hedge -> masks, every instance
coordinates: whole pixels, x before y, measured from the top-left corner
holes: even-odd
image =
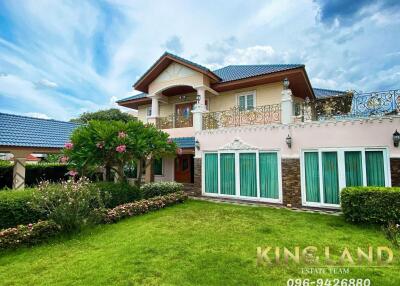
[[[400,222],[400,187],[349,187],[343,189],[341,193],[341,203],[342,211],[346,219],[346,220],[354,222],[362,222],[384,224],[391,222]]]
[[[45,215],[34,209],[28,204],[32,197],[33,189],[26,189],[22,190],[8,190],[0,192],[0,229],[11,227],[21,224],[25,224],[37,222],[40,219],[44,219],[47,217]]]
[[[23,225],[19,225],[16,227],[6,229],[0,232],[0,249],[15,248],[21,245],[33,245],[41,242],[46,240],[51,237],[55,236],[56,234],[60,233],[61,229],[55,222],[51,221],[40,221],[33,224]]]
[[[26,171],[25,184],[28,186],[33,186],[37,185],[41,181],[46,180],[56,182],[67,179],[68,178],[67,174],[68,170],[66,165],[62,164],[54,163],[40,163],[38,164],[26,164]],[[13,164],[3,161],[0,165],[0,189],[6,188],[12,188]]]
[[[61,231],[61,227],[51,220],[48,220],[26,225],[19,225],[16,227],[5,229],[0,232],[0,249],[15,248],[21,245],[33,245],[44,241],[60,233]],[[102,223],[114,223],[124,218],[147,213],[156,210],[175,204],[183,202],[188,198],[187,194],[182,191],[145,200],[141,200],[131,203],[120,205],[114,208],[106,210],[103,215]]]
[[[183,185],[178,183],[172,182],[149,183],[144,185],[139,189],[135,186],[127,184],[122,184],[110,182],[97,182],[93,184],[100,189],[106,208],[112,208],[119,205],[135,201],[142,199],[146,199],[154,197],[168,194],[183,190]],[[0,229],[11,227],[21,224],[33,223],[41,219],[46,219],[46,215],[30,207],[29,202],[31,200],[32,192],[36,189],[17,190],[12,190],[0,191]]]
[[[140,191],[143,199],[151,198],[153,197],[160,196],[176,192],[183,191],[183,184],[175,182],[155,182],[151,183],[148,183],[141,186]]]

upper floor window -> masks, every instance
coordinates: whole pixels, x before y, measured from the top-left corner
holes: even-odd
[[[253,110],[255,105],[255,93],[253,92],[249,92],[251,93],[243,93],[239,95],[238,96],[238,101],[239,109],[242,110]]]
[[[147,112],[147,116],[150,117],[152,112],[152,108],[151,107],[147,107],[147,111],[145,112]]]

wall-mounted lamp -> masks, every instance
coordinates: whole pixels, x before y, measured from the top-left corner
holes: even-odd
[[[200,150],[200,143],[196,138],[195,142],[195,146],[197,150]]]
[[[393,134],[393,142],[395,147],[398,147],[399,146],[400,138],[400,134],[397,130],[396,128],[396,130]]]
[[[289,87],[290,82],[289,81],[287,77],[285,77],[283,81],[283,83],[284,89],[288,89]]]
[[[288,147],[291,148],[292,144],[292,139],[289,134],[288,135],[285,140]]]
[[[201,98],[199,94],[197,94],[196,97],[197,104],[200,104],[200,100]]]

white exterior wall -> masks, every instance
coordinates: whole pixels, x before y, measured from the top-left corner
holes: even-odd
[[[174,158],[172,157],[167,157],[163,158],[163,174],[162,176],[156,175],[154,176],[154,180],[155,182],[166,181],[174,181]]]

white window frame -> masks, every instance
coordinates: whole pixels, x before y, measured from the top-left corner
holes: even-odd
[[[367,151],[383,151],[384,166],[385,180],[385,186],[390,188],[391,184],[390,165],[389,151],[387,147],[353,147],[351,148],[321,148],[305,149],[301,151],[300,165],[301,167],[301,187],[302,205],[310,207],[320,207],[336,209],[340,209],[340,204],[328,204],[323,202],[324,198],[323,191],[322,160],[322,152],[337,152],[338,166],[339,194],[339,200],[340,198],[340,193],[343,188],[346,187],[345,168],[345,159],[344,154],[348,151],[360,151],[362,156],[363,186],[367,186],[366,166],[365,153]],[[306,199],[305,170],[305,163],[304,154],[308,152],[317,152],[319,161],[318,163],[319,167],[319,180],[320,198],[321,202],[307,202]]]
[[[250,91],[243,92],[237,93],[236,94],[236,103],[237,107],[240,107],[240,101],[239,99],[241,96],[245,96],[245,110],[248,110],[247,101],[247,96],[253,96],[253,108],[256,108],[257,104],[256,103],[256,91],[254,90]]]
[[[270,150],[228,150],[206,151],[202,151],[202,195],[206,196],[224,198],[230,198],[244,200],[265,202],[282,204],[283,199],[282,190],[282,184],[281,161],[281,155],[280,150],[274,149]],[[259,153],[272,153],[277,154],[278,182],[278,199],[260,197],[260,186],[259,163]],[[257,197],[253,197],[243,196],[240,195],[240,166],[239,155],[242,153],[256,153],[256,161]],[[235,155],[235,195],[221,194],[220,191],[220,154],[226,153]],[[205,193],[205,154],[217,154],[218,186],[218,193]]]

